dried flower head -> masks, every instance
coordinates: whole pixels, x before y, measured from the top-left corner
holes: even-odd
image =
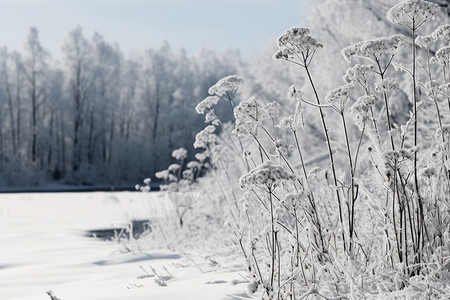
[[[235,92],[239,86],[243,84],[244,80],[240,77],[235,75],[232,75],[225,77],[220,80],[214,85],[209,89],[209,94],[214,95],[220,96],[228,94],[229,96]]]
[[[209,96],[207,97],[199,103],[197,105],[195,108],[196,112],[199,114],[206,114],[204,113],[213,110],[215,105],[217,104],[220,98],[217,96]]]
[[[186,167],[190,169],[200,168],[201,166],[201,164],[197,161],[191,161],[187,163]]]
[[[387,14],[387,19],[391,22],[395,24],[402,25],[414,30],[418,28],[426,22],[426,21],[434,19],[439,8],[439,6],[433,3],[427,1],[419,0],[408,0],[400,3],[396,5],[389,10]]]
[[[282,167],[273,163],[272,161],[266,161],[266,162],[258,166],[246,174],[240,177],[239,182],[241,189],[251,189],[256,186],[257,187],[266,188],[271,190],[282,181],[295,180],[295,175],[287,171]]]
[[[432,33],[432,35],[436,41],[438,39],[443,39],[448,42],[450,42],[450,24],[445,24],[440,26]]]
[[[164,171],[160,171],[155,173],[155,177],[159,179],[167,180],[169,176],[169,171],[167,170],[162,170]]]
[[[202,163],[208,158],[208,154],[204,152],[199,152],[201,153],[197,153],[196,152],[195,157],[198,161]]]
[[[185,148],[181,147],[182,148],[177,149],[172,152],[172,157],[178,160],[181,160],[186,158],[187,156],[187,150]]]
[[[261,106],[254,97],[250,97],[248,100],[242,101],[239,105],[235,107],[234,112],[234,116],[236,121],[235,124],[235,128],[233,132],[237,135],[244,135],[249,134],[254,135],[256,134],[256,130],[259,124],[259,117],[264,114]]]
[[[385,54],[391,56],[397,54],[401,50],[407,46],[405,42],[406,38],[403,34],[397,34],[390,37],[385,37],[373,40],[363,41],[357,43],[353,45],[347,47],[343,49],[342,53],[346,61],[350,62],[353,55],[354,56],[363,57],[378,61],[384,53]]]
[[[435,63],[440,65],[443,66],[450,66],[450,46],[445,46],[437,50],[435,55],[430,61],[431,63]]]
[[[194,144],[194,148],[206,148],[211,144],[215,143],[217,137],[214,133],[216,127],[212,125],[208,125],[208,126],[198,133],[197,133]]]
[[[326,101],[327,101],[334,106],[340,111],[342,112],[346,103],[348,100],[350,95],[354,89],[355,87],[353,83],[349,83],[340,87],[329,92],[327,96],[325,97]]]
[[[168,171],[171,172],[175,172],[177,171],[182,167],[178,164],[172,164],[168,167]]]
[[[348,83],[355,82],[361,85],[363,88],[368,89],[373,73],[374,67],[373,65],[364,65],[358,64],[353,67],[348,69],[347,70],[345,75],[343,78],[344,81]]]
[[[425,92],[429,97],[433,99],[437,99],[441,94],[440,84],[437,81],[433,80],[431,81],[429,81],[424,84],[424,88]]]
[[[297,89],[293,84],[291,87],[290,85],[289,91],[287,95],[288,99],[294,101],[301,102],[303,98],[303,93],[302,91]]]
[[[371,115],[370,110],[371,108],[374,104],[376,100],[376,97],[372,95],[361,96],[351,107],[351,110],[355,118],[355,123],[361,131],[368,126],[370,126],[371,122]]]
[[[399,86],[398,82],[391,78],[386,78],[382,80],[375,83],[375,90],[380,93],[382,93],[382,92],[395,94],[399,88]]]
[[[282,58],[288,60],[294,60],[298,58],[303,61],[304,60],[315,52],[318,48],[322,48],[324,46],[317,42],[318,41],[309,35],[310,31],[306,28],[295,27],[288,30],[281,36],[277,39],[277,44],[279,48],[277,52],[274,54],[274,58],[278,59]]]
[[[423,48],[428,48],[430,44],[436,40],[435,36],[432,33],[431,35],[421,36],[419,34],[415,40],[415,44]]]
[[[280,122],[278,126],[279,127],[290,128],[292,131],[296,131],[304,126],[304,124],[302,116],[298,114],[294,114],[283,118]]]
[[[280,109],[280,105],[278,102],[274,101],[269,103],[264,106],[264,109],[269,117],[273,119],[279,116],[280,112],[279,107]]]

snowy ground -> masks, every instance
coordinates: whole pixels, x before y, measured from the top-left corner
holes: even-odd
[[[145,219],[158,201],[163,204],[164,199],[159,193],[105,192],[85,193],[4,194],[0,195],[0,299],[47,300],[51,298],[45,292],[51,290],[60,300],[143,299],[240,299],[246,298],[242,292],[245,288],[244,284],[232,285],[233,280],[242,280],[243,273],[238,263],[228,258],[214,257],[213,260],[199,254],[181,255],[166,250],[124,251],[124,247],[118,243],[101,241],[83,236],[87,230],[116,227],[125,224],[131,220]]]

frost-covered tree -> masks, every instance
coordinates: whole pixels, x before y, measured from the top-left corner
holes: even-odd
[[[37,159],[38,143],[38,128],[39,108],[42,106],[46,96],[46,81],[45,79],[47,74],[49,54],[42,46],[39,40],[37,28],[32,27],[29,31],[25,46],[25,52],[23,56],[23,71],[26,79],[28,90],[27,95],[31,105],[31,159],[34,163]]]

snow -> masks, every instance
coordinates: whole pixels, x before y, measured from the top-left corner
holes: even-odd
[[[51,290],[55,296],[62,300],[81,299],[111,300],[118,299],[244,299],[245,284],[232,285],[232,281],[242,281],[244,273],[240,264],[232,259],[224,257],[208,257],[199,251],[180,254],[168,250],[150,249],[139,244],[139,240],[131,240],[126,247],[118,242],[100,240],[84,236],[87,230],[123,226],[131,221],[144,219],[150,215],[150,211],[167,203],[160,193],[114,192],[76,193],[3,194],[0,199],[0,299],[46,299],[50,299],[46,292]],[[126,251],[127,247],[135,250]]]

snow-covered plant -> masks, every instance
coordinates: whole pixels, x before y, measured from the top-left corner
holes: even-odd
[[[287,94],[286,98],[275,101],[270,97],[250,96],[238,101],[237,87],[244,83],[239,76],[228,76],[210,88],[210,96],[198,104],[196,110],[211,124],[197,134],[194,146],[202,152],[197,153],[198,162],[187,164],[191,172],[181,172],[188,179],[198,165],[209,166],[208,175],[201,179],[208,201],[220,215],[220,223],[227,225],[243,255],[249,276],[248,294],[264,299],[384,299],[410,292],[418,299],[428,296],[445,299],[449,284],[438,283],[449,273],[450,217],[450,117],[449,74],[445,48],[435,43],[447,42],[449,26],[442,26],[427,35],[417,36],[417,30],[436,15],[436,5],[420,0],[400,2],[388,12],[388,19],[396,25],[406,26],[406,33],[357,42],[341,51],[346,61],[357,63],[346,70],[343,84],[327,93],[320,91],[313,67],[322,47],[307,28],[291,28],[278,38],[275,59],[281,59],[301,68],[305,73],[305,83],[300,91],[295,85],[277,95]],[[222,96],[231,103],[234,119],[225,125],[215,113],[214,108]],[[312,151],[323,149],[326,155],[305,151],[312,140],[307,131],[314,133],[314,139],[325,141],[322,147],[314,147]],[[158,174],[170,183],[176,171],[174,167]],[[393,114],[393,108],[403,102],[405,118]],[[416,52],[419,45],[428,53],[427,57],[419,59]],[[194,213],[197,217],[214,212],[207,209]],[[321,124],[321,131],[311,121],[315,116]],[[423,72],[416,67],[419,61]]]
[[[235,114],[236,120],[235,131],[254,144],[259,151],[249,151],[246,157],[254,163],[254,168],[240,177],[239,183],[242,188],[252,192],[243,198],[248,202],[244,209],[249,228],[236,236],[246,258],[248,269],[253,277],[249,284],[249,291],[266,299],[335,298],[366,298],[375,295],[382,297],[415,284],[414,278],[420,274],[436,274],[436,268],[431,267],[440,256],[444,243],[441,237],[449,234],[447,211],[449,200],[450,174],[448,170],[448,125],[444,124],[450,113],[450,106],[443,112],[442,103],[448,104],[447,76],[450,72],[444,68],[444,84],[433,81],[437,69],[429,64],[435,62],[442,66],[449,66],[445,45],[435,52],[434,58],[428,57],[422,65],[430,83],[422,84],[427,96],[434,100],[439,121],[434,149],[429,145],[420,145],[417,118],[422,101],[418,92],[416,44],[430,50],[434,42],[447,31],[445,26],[431,34],[417,38],[416,32],[426,21],[434,19],[437,6],[425,1],[404,1],[388,11],[388,19],[395,24],[407,26],[411,33],[409,38],[401,34],[360,42],[345,48],[342,53],[349,63],[355,57],[366,60],[366,64],[358,64],[348,69],[344,77],[345,84],[322,97],[317,89],[310,69],[321,45],[306,28],[291,28],[277,40],[278,49],[273,58],[285,60],[304,68],[315,102],[310,101],[295,88],[290,88],[289,99],[295,99],[297,106],[286,116],[269,113],[274,104],[265,105],[253,97],[236,107]],[[302,104],[318,108],[328,152],[330,170],[307,169],[296,132],[304,127],[310,115],[303,116]],[[391,115],[392,105],[408,94],[412,94],[409,118],[402,124]],[[290,140],[278,138],[285,128],[294,133],[291,143],[296,144],[300,155],[296,157],[277,149],[285,149]],[[410,42],[412,46],[411,68],[404,67],[404,50]],[[328,128],[327,123],[334,113],[338,113],[342,128]],[[414,88],[411,93],[399,81],[405,73]],[[353,117],[360,134],[352,137],[353,130],[348,117]],[[331,133],[340,131],[344,143],[332,140]],[[279,118],[279,125],[273,130],[270,125],[274,118]],[[255,222],[265,222],[268,226],[256,229]],[[400,76],[393,71],[393,64],[396,70],[406,71]],[[263,212],[251,207],[259,203]],[[363,147],[367,150],[367,158],[361,155]]]
[[[419,0],[407,0],[409,1],[404,1],[396,5],[389,10],[387,14],[387,19],[392,23],[405,26],[413,30],[418,28],[428,21],[434,19],[439,8],[438,5],[427,1]]]
[[[226,77],[225,77],[219,81],[209,89],[209,93],[212,95],[222,96],[225,95],[230,98],[232,98],[233,94],[235,93],[239,86],[243,84],[243,78],[240,77],[235,75],[231,75]]]

